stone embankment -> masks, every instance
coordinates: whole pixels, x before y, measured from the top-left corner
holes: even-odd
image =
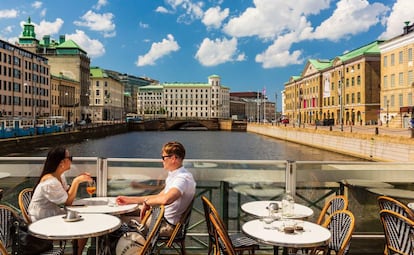
[[[409,162],[414,161],[414,138],[412,138],[411,131],[406,129],[401,131],[401,135],[396,135],[389,132],[387,134],[387,129],[381,129],[381,132],[371,132],[371,133],[360,131],[355,127],[352,132],[346,131],[342,131],[337,128],[317,128],[313,127],[307,128],[302,128],[290,126],[277,126],[249,123],[247,126],[247,131],[279,139],[323,149],[374,161],[383,162]]]

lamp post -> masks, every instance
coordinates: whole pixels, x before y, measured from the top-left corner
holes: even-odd
[[[386,111],[386,127],[390,126],[389,125],[389,100],[387,100]]]
[[[343,130],[343,122],[344,104],[343,100],[344,92],[343,90],[344,88],[343,80],[344,81],[343,71],[342,73],[340,69],[339,71],[339,75],[340,77],[339,84],[339,88],[338,93],[339,91],[340,107],[340,128],[342,132]]]

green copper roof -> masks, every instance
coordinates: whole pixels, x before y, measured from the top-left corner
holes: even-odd
[[[337,57],[343,62],[354,58],[357,57],[368,54],[380,54],[379,43],[380,45],[383,41],[378,40],[366,45]]]
[[[332,61],[330,60],[311,59],[309,59],[308,62],[318,70],[320,71],[329,67],[332,66]]]
[[[66,40],[66,41],[62,43],[57,46],[56,47],[57,50],[68,49],[76,49],[81,51],[85,53],[86,53],[77,43],[72,40]]]
[[[163,88],[163,86],[158,84],[156,85],[152,85],[142,86],[137,89],[141,90],[162,90]]]
[[[107,78],[108,76],[104,70],[98,67],[90,67],[90,77],[93,78]]]

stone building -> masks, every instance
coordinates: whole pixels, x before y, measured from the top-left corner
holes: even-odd
[[[50,98],[51,94],[50,85],[50,67],[46,58],[40,55],[2,40],[0,40],[0,115],[11,117],[23,117],[34,118],[44,116],[49,116],[50,112]]]
[[[230,105],[229,88],[222,85],[220,76],[216,75],[212,75],[208,77],[208,83],[167,83],[144,86],[139,88],[137,105],[139,114],[144,114],[146,118],[160,117],[177,118],[229,118],[229,109]]]
[[[414,24],[411,25],[407,22],[402,34],[398,36],[386,41],[380,45],[381,57],[381,96],[380,119],[383,125],[394,127],[402,127],[406,128],[411,126],[409,121],[414,117],[413,110],[414,75],[413,77],[414,67],[413,51],[414,45]]]

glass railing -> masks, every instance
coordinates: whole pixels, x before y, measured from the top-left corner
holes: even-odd
[[[295,195],[295,201],[311,207],[314,213],[310,220],[315,222],[326,200],[335,194],[345,194],[349,199],[349,208],[356,217],[355,238],[384,238],[378,215],[379,210],[376,199],[380,194],[386,194],[397,198],[406,204],[414,200],[414,163],[396,163],[305,161],[261,161],[197,160],[185,160],[185,166],[195,177],[197,184],[197,197],[207,196],[216,206],[228,226],[230,232],[239,231],[242,224],[252,217],[243,213],[239,208],[243,203],[255,200],[267,200],[280,199],[287,188]],[[71,170],[66,173],[69,184],[73,177],[83,172],[89,172],[97,179],[98,187],[97,196],[140,195],[157,193],[162,189],[167,173],[163,168],[159,159],[104,158],[84,158],[76,157],[73,162]],[[23,158],[5,157],[0,159],[0,187],[3,191],[2,203],[10,205],[18,209],[17,198],[19,192],[25,187],[33,187],[40,174],[44,158]],[[196,198],[191,219],[191,224],[186,243],[187,249],[205,250],[208,241],[201,200]],[[82,184],[78,191],[78,197],[88,197],[85,188]]]

